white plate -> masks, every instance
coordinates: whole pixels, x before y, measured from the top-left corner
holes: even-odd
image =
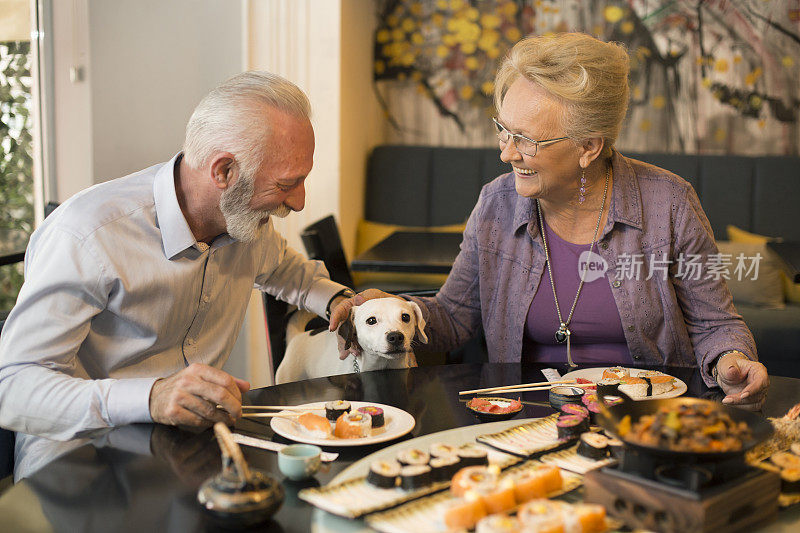
[[[308,434],[303,427],[288,418],[272,418],[270,424],[272,429],[278,434],[288,439],[298,442],[323,446],[358,446],[379,443],[395,439],[410,432],[415,427],[415,420],[413,416],[399,408],[377,403],[350,401],[353,410],[366,406],[373,406],[383,409],[384,413],[385,423],[383,427],[372,429],[370,436],[356,439],[326,438],[315,437]],[[297,406],[311,410],[318,410],[320,415],[324,416],[324,407],[326,402],[316,402]]]
[[[614,367],[602,367],[598,368],[587,368],[573,371],[562,376],[562,379],[575,379],[580,378],[589,380],[596,383],[601,380],[604,370]],[[675,387],[671,390],[661,394],[640,398],[640,400],[655,399],[665,399],[677,397],[683,395],[687,390],[687,385],[681,380],[672,376],[675,380]],[[637,377],[649,371],[642,369],[637,369],[629,368],[630,376]]]

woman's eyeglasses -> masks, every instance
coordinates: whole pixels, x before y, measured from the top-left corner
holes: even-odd
[[[513,140],[514,145],[517,151],[532,158],[536,155],[539,145],[546,145],[570,138],[568,137],[563,137],[539,141],[533,140],[520,134],[513,134],[497,121],[496,117],[493,117],[492,120],[496,129],[496,134],[502,148],[505,148],[509,140]]]

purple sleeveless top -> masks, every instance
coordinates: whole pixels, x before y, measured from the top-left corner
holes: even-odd
[[[632,359],[625,338],[619,314],[608,280],[603,272],[603,259],[595,252],[589,257],[590,245],[573,244],[560,238],[545,222],[544,226],[561,315],[566,321],[580,281],[579,258],[589,267],[569,328],[571,332],[571,353],[574,363],[606,363],[610,365],[631,365]],[[522,360],[526,362],[566,362],[566,343],[557,343],[554,335],[559,326],[549,275],[545,267],[540,283],[529,308],[525,325]]]

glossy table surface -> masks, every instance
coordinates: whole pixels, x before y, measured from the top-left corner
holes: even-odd
[[[203,513],[196,501],[196,494],[200,484],[220,469],[219,449],[210,431],[197,434],[157,425],[137,425],[117,429],[93,440],[53,461],[0,496],[0,524],[24,524],[27,531],[209,531],[217,528]],[[543,380],[541,365],[495,364],[475,364],[433,366],[327,377],[249,391],[245,403],[263,405],[285,405],[339,399],[360,400],[396,406],[412,414],[417,421],[413,431],[400,440],[479,423],[465,408],[457,391]],[[329,449],[342,454],[335,462],[329,463],[310,481],[297,483],[284,479],[277,469],[277,455],[272,452],[246,447],[242,448],[250,465],[270,473],[280,479],[286,492],[286,500],[277,515],[260,530],[310,532],[314,508],[296,498],[299,489],[326,483],[343,470],[366,455],[397,441],[367,447]],[[765,416],[781,416],[800,400],[800,379],[771,377],[772,384],[764,412]],[[719,391],[707,389],[695,369],[665,368],[663,370],[685,381],[691,396],[719,398]],[[544,416],[554,412],[547,404],[547,392],[526,392],[521,395],[526,404],[518,419]],[[288,442],[272,433],[267,422],[244,420],[237,424],[236,431],[282,442]],[[779,520],[766,530],[772,531],[790,531],[792,526],[800,523],[800,515],[796,506],[779,514]]]
[[[428,232],[407,232],[399,231],[393,233],[383,240],[354,259],[351,264],[351,269],[355,271],[404,272],[428,273],[435,274],[449,273],[453,263],[460,250],[460,245],[462,238],[462,233]]]

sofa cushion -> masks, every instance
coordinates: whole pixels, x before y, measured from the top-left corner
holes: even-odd
[[[730,255],[729,262],[727,284],[733,297],[735,304],[745,304],[768,308],[780,309],[785,306],[783,286],[780,267],[777,258],[767,250],[766,243],[746,243],[726,241],[716,241],[720,254]]]

